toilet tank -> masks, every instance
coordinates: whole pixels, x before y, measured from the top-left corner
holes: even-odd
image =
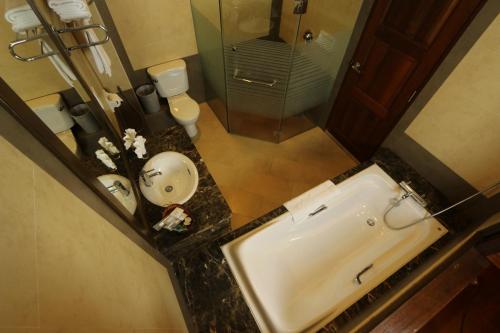
[[[189,87],[186,65],[185,60],[179,59],[148,68],[147,72],[152,79],[160,96],[165,98],[181,94],[187,91]]]
[[[59,133],[70,129],[74,124],[74,120],[72,119],[64,102],[59,94],[50,95],[30,100],[25,102],[43,122],[55,133]]]

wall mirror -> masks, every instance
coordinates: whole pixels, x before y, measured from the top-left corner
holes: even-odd
[[[90,3],[86,13],[81,14],[78,8],[71,12],[60,11],[48,1],[38,0],[0,0],[0,8],[4,9],[4,15],[0,22],[0,41],[4,46],[4,51],[0,53],[0,74],[2,79],[1,96],[2,102],[28,129],[104,199],[135,229],[147,238],[148,229],[141,212],[140,195],[121,140],[123,129],[134,123],[139,131],[143,131],[140,105],[134,95],[127,94],[132,88],[108,33],[94,4]],[[119,99],[124,101],[115,109]]]

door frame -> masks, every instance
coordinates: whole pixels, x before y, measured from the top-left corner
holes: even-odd
[[[363,0],[352,32],[339,69],[332,88],[328,103],[328,112],[323,112],[323,113],[318,120],[318,126],[326,131],[326,128],[329,122],[332,112],[331,112],[338,96],[341,87],[347,73],[350,68],[350,64],[358,45],[373,6],[376,0]],[[334,140],[341,145],[336,139]],[[345,147],[341,146],[346,150]]]
[[[346,80],[355,54],[358,50],[359,44],[365,30],[367,22],[372,12],[373,6],[377,0],[371,0],[364,3],[359,15],[346,52],[332,91],[332,99],[326,121],[322,127],[341,147],[352,155],[353,153],[332,134],[327,130],[333,118],[333,109],[335,106],[342,86]],[[421,83],[410,90],[415,90],[409,99],[411,100],[400,114],[394,117],[388,117],[392,127],[385,137],[383,141],[379,144],[377,149],[383,146],[384,143],[391,135],[405,115],[415,103],[421,93],[426,87],[437,71],[443,64],[443,62],[451,51],[462,37],[464,33],[475,20],[486,4],[493,2],[488,0],[483,0],[482,4],[478,5],[473,12],[471,12],[469,18],[457,33],[451,44],[446,47],[433,68],[429,71],[428,75]],[[406,82],[403,89],[407,89],[408,82]],[[361,17],[362,14],[367,16]]]

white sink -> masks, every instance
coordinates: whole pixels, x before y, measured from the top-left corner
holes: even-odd
[[[108,174],[97,177],[97,178],[117,199],[132,215],[134,214],[137,206],[137,202],[132,189],[130,181],[126,178],[122,176],[114,174]],[[125,192],[128,191],[128,194],[126,194],[115,186],[115,181],[118,181],[124,186]]]
[[[141,192],[149,202],[159,206],[165,207],[171,204],[183,204],[191,198],[197,189],[198,183],[198,172],[194,163],[185,155],[175,152],[163,152],[154,156],[144,165],[139,178],[139,184]]]

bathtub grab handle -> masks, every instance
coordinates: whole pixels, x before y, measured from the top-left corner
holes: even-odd
[[[362,283],[362,281],[360,279],[361,275],[362,275],[372,268],[373,268],[373,264],[371,264],[369,265],[360,271],[356,276],[355,280],[360,286]]]
[[[309,213],[309,217],[311,217],[327,209],[328,208],[327,206],[323,204],[313,211],[314,212]]]

